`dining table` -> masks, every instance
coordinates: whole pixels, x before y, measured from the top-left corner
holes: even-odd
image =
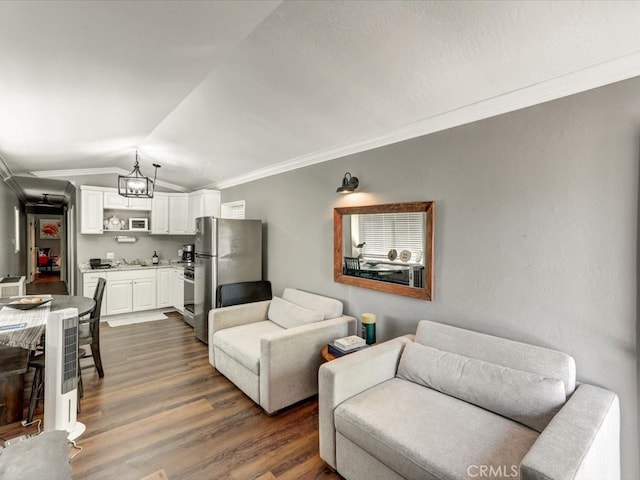
[[[0,425],[16,422],[22,419],[23,412],[24,378],[27,371],[30,352],[36,349],[45,331],[47,319],[49,312],[69,308],[77,308],[79,318],[89,314],[95,309],[95,300],[89,297],[70,295],[34,295],[30,297],[40,297],[44,300],[51,300],[34,308],[26,310],[21,310],[5,306],[16,300],[16,297],[6,297],[0,298],[0,305],[4,305],[0,312]]]
[[[41,295],[40,297],[45,300],[51,298],[51,301],[34,308],[26,310],[18,309],[7,306],[17,297],[6,297],[0,298],[0,306],[4,305],[0,312],[0,346],[20,347],[29,350],[34,350],[38,343],[45,329],[48,312],[70,308],[76,308],[80,318],[92,312],[95,307],[95,299],[88,297],[73,295]],[[30,298],[37,297],[33,294]]]

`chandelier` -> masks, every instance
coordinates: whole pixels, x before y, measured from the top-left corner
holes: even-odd
[[[161,166],[157,164],[151,164],[155,167],[153,181],[150,177],[145,177],[140,171],[138,151],[136,149],[136,157],[133,170],[127,175],[118,175],[118,194],[125,197],[140,198],[153,198],[157,171]]]

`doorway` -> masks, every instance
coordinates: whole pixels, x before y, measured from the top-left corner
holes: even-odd
[[[28,268],[27,283],[51,283],[64,281],[64,253],[66,249],[66,239],[64,234],[65,228],[63,215],[47,213],[47,214],[27,214],[28,234]]]

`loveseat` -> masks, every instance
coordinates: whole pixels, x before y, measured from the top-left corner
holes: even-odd
[[[615,394],[597,386],[576,383],[575,361],[564,353],[429,321],[421,321],[415,334],[391,340],[322,365],[319,371],[319,405],[320,457],[347,479],[482,479],[495,478],[548,480],[589,479],[616,479],[620,477],[619,431],[620,427],[619,401]]]
[[[322,361],[321,348],[334,339],[354,334],[356,330],[356,318],[343,315],[343,303],[335,299],[287,287],[281,297],[275,297],[271,300],[231,306],[211,310],[209,314],[209,362],[269,414],[316,394],[318,389],[318,369]]]

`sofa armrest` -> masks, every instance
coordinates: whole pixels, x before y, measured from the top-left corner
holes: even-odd
[[[322,361],[321,352],[322,347],[334,339],[356,334],[356,318],[349,316],[342,316],[287,329],[266,335],[261,338],[260,369],[260,404],[265,411],[270,414],[278,410],[317,393],[318,369]]]
[[[321,458],[335,469],[336,463],[334,411],[336,407],[346,400],[378,384],[395,377],[400,357],[406,343],[413,341],[414,335],[406,335],[336,359],[321,366],[318,373],[319,381],[319,448]]]
[[[224,329],[256,322],[267,320],[269,307],[271,300],[255,302],[219,308],[210,310],[208,314],[208,339],[209,361],[212,366],[215,366],[213,347],[213,335],[218,331]]]
[[[215,331],[261,321],[267,320],[268,309],[271,301],[267,301],[255,302],[244,304],[225,307],[210,310],[208,319],[209,321],[209,331],[211,337]]]
[[[596,478],[600,480],[620,478],[620,411],[618,398],[615,393],[592,385],[581,384],[541,434],[521,462],[521,480],[555,480],[592,479]]]

